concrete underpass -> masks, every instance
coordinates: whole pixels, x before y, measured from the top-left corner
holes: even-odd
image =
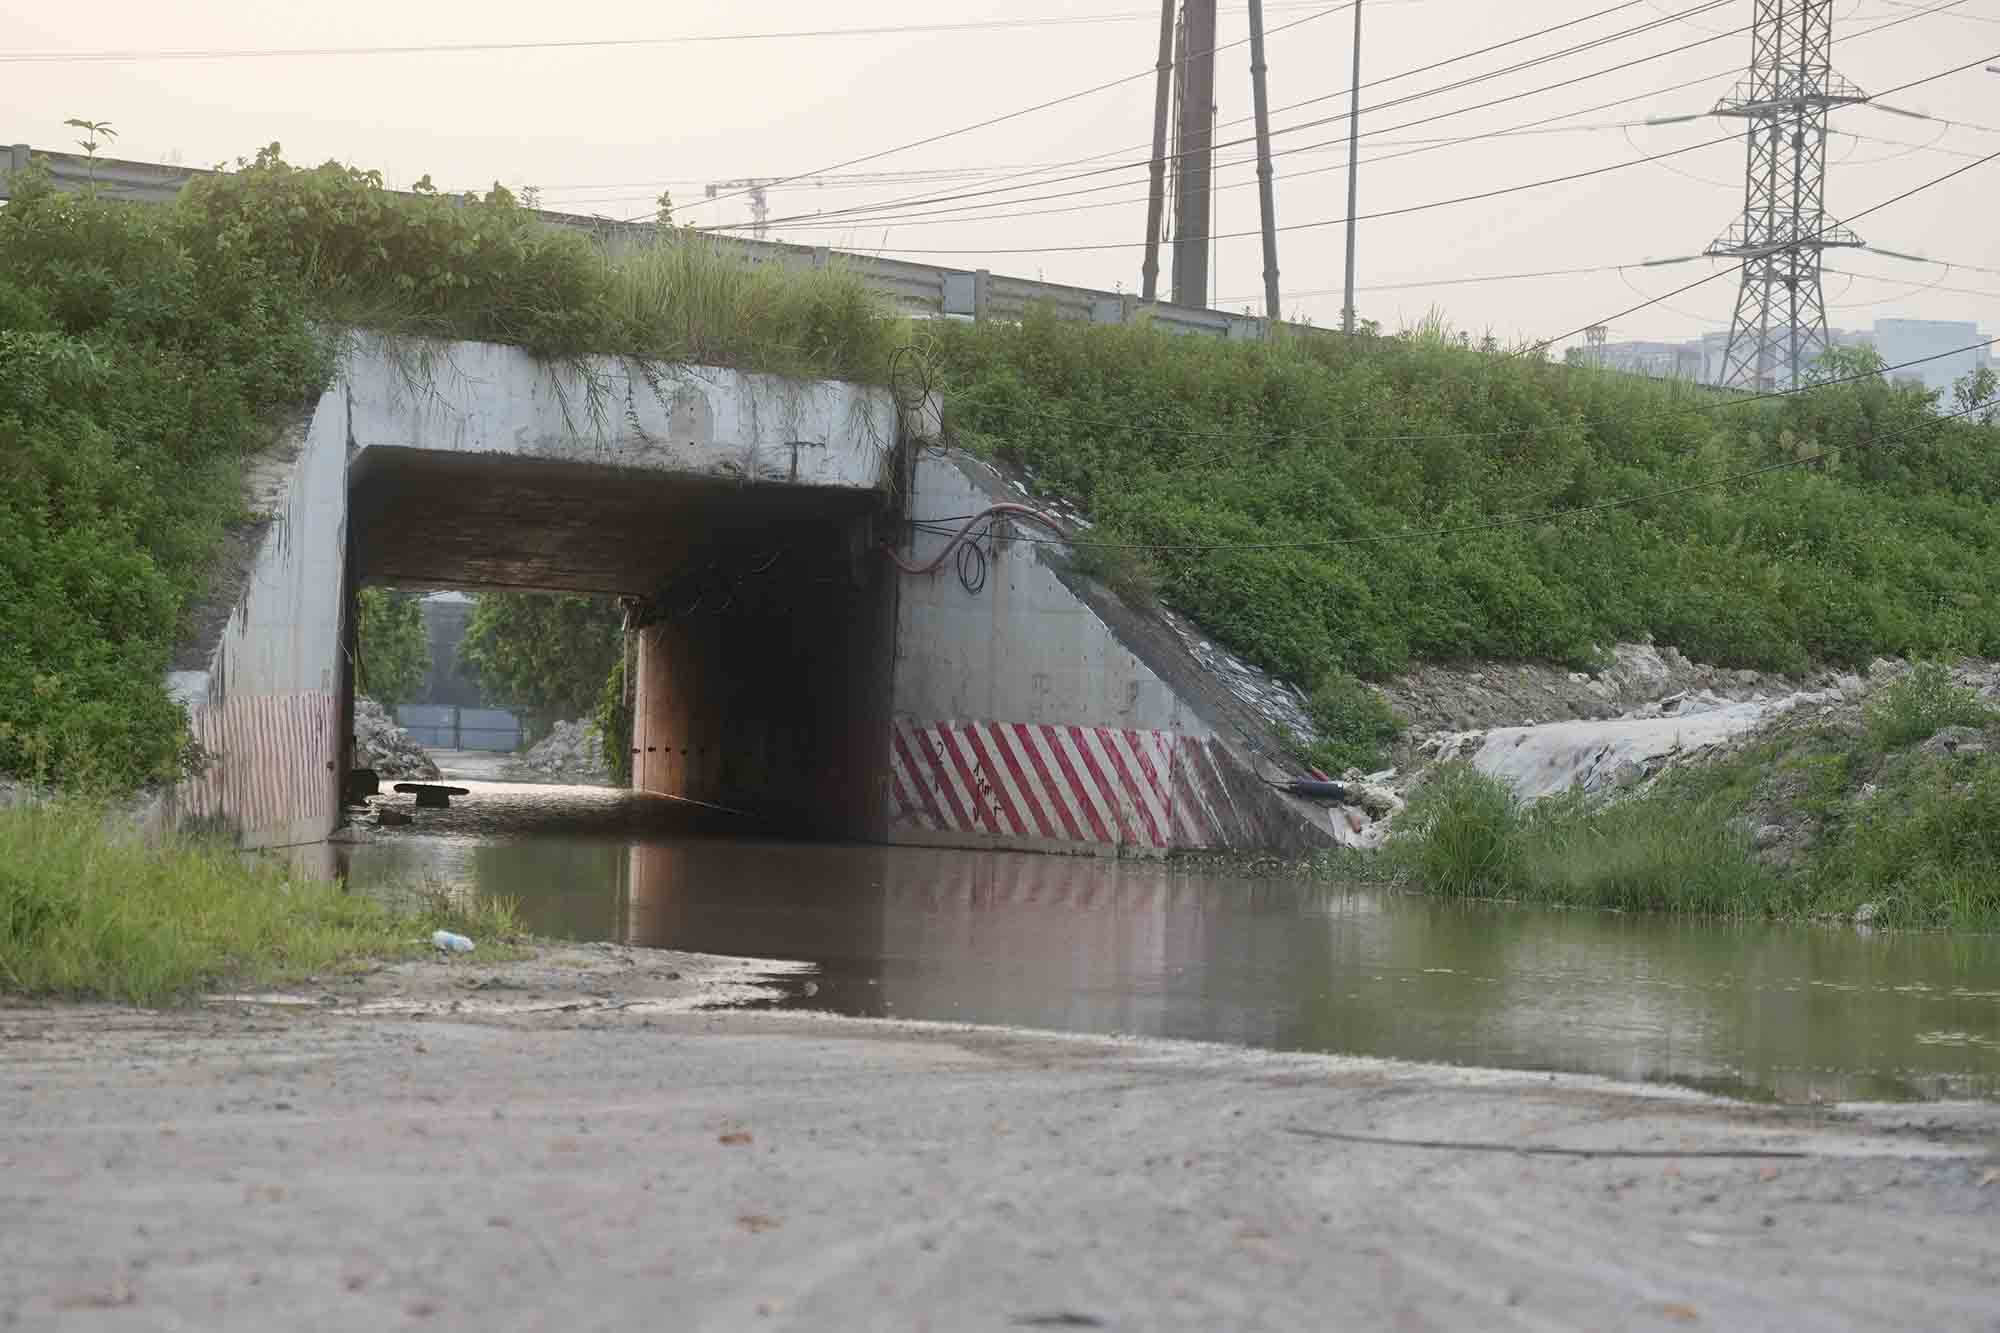
[[[730,482],[637,468],[403,448],[368,448],[350,465],[350,556],[356,580],[419,586],[611,594],[624,600],[633,631],[627,641],[634,719],[633,782],[638,790],[748,811],[761,831],[879,840],[886,831],[880,777],[886,764],[895,651],[895,570],[873,547],[888,503],[882,491]]]
[[[294,846],[324,839],[340,819],[341,778],[352,765],[355,592],[364,585],[615,595],[626,605],[634,784],[640,791],[735,811],[765,833],[896,843],[1150,857],[1188,848],[1318,846],[1330,833],[1270,794],[1235,741],[1263,724],[1237,708],[1160,618],[1125,608],[1019,527],[1020,491],[982,462],[918,446],[937,433],[937,403],[900,404],[888,389],[835,382],[804,383],[710,367],[538,362],[517,348],[465,343],[426,349],[361,343],[299,433],[267,461],[271,484],[251,501],[272,520],[204,671],[178,672],[172,684],[210,761],[173,796],[180,815],[231,826],[244,846]],[[953,536],[907,518],[972,514],[989,519]]]

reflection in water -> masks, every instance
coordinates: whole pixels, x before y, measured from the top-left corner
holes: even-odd
[[[478,892],[518,897],[531,927],[544,933],[718,953],[803,959],[821,966],[812,1006],[850,1013],[1166,1036],[1263,1046],[1669,1080],[1783,1099],[2000,1095],[2000,937],[1864,936],[1846,929],[1680,922],[1662,918],[1448,903],[1416,896],[1189,873],[1158,864],[1044,856],[781,842],[727,835],[713,815],[612,791],[479,784],[464,805],[355,849],[350,874],[358,885],[430,875]]]

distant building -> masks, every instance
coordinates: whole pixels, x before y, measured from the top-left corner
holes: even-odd
[[[412,703],[478,708],[486,704],[480,683],[462,671],[459,651],[474,605],[473,599],[462,592],[447,591],[430,594],[423,599],[422,610],[431,653],[431,668],[421,694]]]
[[[1989,348],[1970,348],[1985,337],[1974,322],[1884,318],[1867,330],[1829,329],[1829,340],[1835,347],[1866,346],[1873,348],[1891,366],[1935,356],[1939,358],[1891,375],[1897,380],[1922,384],[1926,389],[1949,391],[1954,381],[1992,362]],[[1729,333],[1725,330],[1709,332],[1686,342],[1635,341],[1602,343],[1585,351],[1585,362],[1660,379],[1676,378],[1711,384],[1719,383],[1724,373]],[[1780,388],[1788,387],[1788,377],[1781,367],[1777,375]]]
[[[1894,365],[1937,355],[1938,359],[1894,373],[1894,378],[1920,380],[1928,389],[1949,391],[1955,380],[1972,373],[1988,363],[1988,347],[1955,352],[1983,339],[1976,323],[1903,319],[1882,319],[1875,322],[1872,342],[1886,364]]]

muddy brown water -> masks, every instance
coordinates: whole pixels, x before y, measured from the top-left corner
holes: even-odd
[[[469,782],[473,795],[345,851],[350,885],[366,892],[425,880],[517,900],[530,928],[550,936],[812,962],[789,1004],[844,1013],[1139,1035],[1486,1066],[1573,1071],[1791,1101],[2000,1097],[2000,937],[1860,932],[1846,928],[1682,921],[1659,917],[1449,902],[1378,889],[1215,874],[1150,862],[787,841],[761,837],[734,817],[607,789]]]

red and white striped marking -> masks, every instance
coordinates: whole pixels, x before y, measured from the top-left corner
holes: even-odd
[[[892,727],[892,823],[938,833],[1092,846],[1127,846],[1154,851],[1224,845],[1226,822],[1217,819],[1221,782],[1203,742],[1168,731],[982,721],[917,722],[899,717]]]
[[[220,705],[206,704],[191,709],[190,731],[210,759],[207,768],[177,785],[176,801],[183,815],[222,819],[234,828],[246,847],[292,841],[298,826],[326,821],[337,809],[338,701],[332,693],[313,692],[231,697]]]

